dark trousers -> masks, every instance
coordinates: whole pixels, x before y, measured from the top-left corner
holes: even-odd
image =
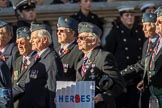
[[[139,104],[139,108],[149,108],[149,102],[150,96],[150,92],[148,88],[146,88],[145,91],[142,92],[140,98]]]
[[[128,86],[127,89],[127,93],[123,93],[123,94],[116,98],[116,108],[139,108],[139,107],[138,105],[139,101],[140,92],[137,90],[136,85],[130,85],[132,86]]]

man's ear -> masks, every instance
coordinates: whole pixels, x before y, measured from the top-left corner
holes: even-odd
[[[48,43],[49,40],[48,39],[46,35],[44,38],[43,36],[43,43]]]
[[[96,38],[92,38],[91,41],[91,42],[93,45],[97,43],[97,39]]]

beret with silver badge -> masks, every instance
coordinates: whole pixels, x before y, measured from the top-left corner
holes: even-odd
[[[78,26],[78,33],[89,32],[94,33],[98,36],[101,37],[102,33],[101,29],[97,26],[91,23],[87,22],[80,22]]]
[[[60,27],[64,27],[69,28],[75,31],[78,31],[78,21],[70,17],[62,16],[58,18],[57,26]]]
[[[25,26],[23,27],[19,27],[16,32],[17,39],[22,37],[26,37],[29,38],[31,33],[30,30],[30,28]]]
[[[144,13],[142,18],[142,22],[151,22],[155,23],[157,18],[157,15],[154,13]]]

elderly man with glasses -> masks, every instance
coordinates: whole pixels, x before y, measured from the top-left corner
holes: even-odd
[[[76,66],[80,59],[82,58],[83,54],[78,48],[77,41],[76,43],[78,32],[78,21],[75,20],[75,19],[68,17],[66,17],[62,16],[58,18],[57,29],[57,30],[58,43],[60,43],[60,45],[56,50],[59,54],[63,64],[64,70],[64,78],[61,78],[65,81],[75,81],[76,79]]]
[[[101,42],[100,37],[102,33],[100,28],[95,25],[91,23],[85,22],[81,22],[80,24],[79,22],[78,29],[79,34],[78,37],[78,41],[77,39],[79,50],[81,50],[84,54],[84,58],[78,63],[77,70],[77,81],[95,81],[96,85],[95,95],[94,99],[95,103],[95,108],[114,108],[115,106],[114,100],[115,96],[119,95],[124,89],[124,83],[123,79],[117,69],[114,57],[111,53],[107,52],[102,50],[100,46]]]

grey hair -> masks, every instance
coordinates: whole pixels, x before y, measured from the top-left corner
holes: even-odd
[[[42,29],[37,31],[40,31],[38,32],[38,36],[44,38],[42,37],[47,37],[48,39],[49,44],[52,44],[52,39],[51,34],[46,30]]]

